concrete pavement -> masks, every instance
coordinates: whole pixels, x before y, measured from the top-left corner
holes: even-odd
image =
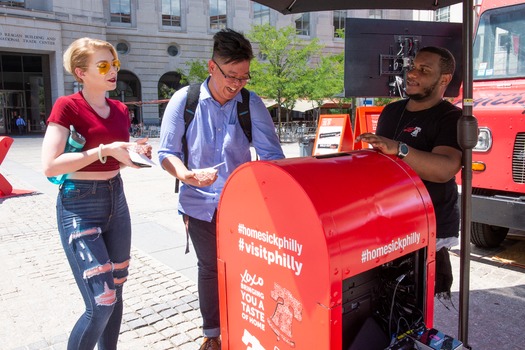
[[[82,301],[71,274],[56,231],[55,200],[57,189],[40,174],[39,156],[41,139],[17,138],[1,169],[2,173],[16,188],[38,190],[33,194],[0,200],[0,261],[3,267],[3,274],[0,280],[2,320],[0,330],[0,349],[66,349],[68,334],[83,308]],[[199,349],[201,332],[200,327],[201,322],[195,282],[139,249],[134,241],[129,279],[124,288],[125,298],[124,314],[119,349]],[[134,232],[151,233],[151,240],[159,233],[156,226],[147,227],[147,211],[153,209],[152,221],[159,215],[165,215],[171,209],[171,219],[175,221],[174,204],[168,208],[154,207],[154,202],[146,198],[145,193],[153,192],[151,186],[141,187],[140,182],[127,186],[137,189],[139,193],[135,201],[133,216]],[[174,228],[168,235],[175,239],[176,233]],[[177,202],[173,194],[168,202]],[[173,239],[172,246],[177,246],[177,240]]]
[[[55,203],[57,188],[46,180],[42,174],[40,163],[40,148],[42,137],[17,137],[0,168],[0,172],[10,181],[14,188],[35,190],[34,194],[0,199],[0,263],[2,267],[0,282],[0,349],[65,349],[69,332],[84,306],[70,272],[56,232]],[[125,169],[122,173],[133,222],[133,247],[129,278],[124,287],[125,307],[119,349],[198,349],[201,341],[200,316],[197,299],[195,258],[194,253],[184,254],[186,236],[180,218],[176,213],[177,195],[173,192],[174,180],[158,167],[149,169]],[[525,277],[524,270],[490,260],[495,251],[472,248],[469,341],[473,349],[522,349],[525,342],[525,323],[523,315],[525,296]],[[459,268],[459,248],[454,247],[452,259],[455,277],[452,303],[435,301],[435,328],[453,336],[457,336]],[[287,157],[299,156],[299,145],[295,143],[282,145]],[[159,141],[152,138],[151,142],[155,152]]]
[[[0,308],[2,315],[0,330],[0,349],[65,349],[69,332],[83,309],[82,301],[70,271],[56,231],[55,199],[58,191],[42,174],[40,159],[42,137],[17,137],[0,167],[0,171],[16,189],[35,190],[33,194],[0,199],[0,262],[4,268],[4,273],[0,281]],[[198,349],[201,343],[201,319],[198,307],[196,282],[197,278],[196,258],[190,245],[190,254],[185,255],[186,236],[182,221],[176,210],[178,197],[174,192],[174,180],[160,167],[144,169],[124,169],[122,174],[133,223],[132,256],[129,278],[124,287],[124,315],[118,349]],[[299,156],[299,145],[288,145],[288,154]],[[152,139],[155,153],[158,140]]]

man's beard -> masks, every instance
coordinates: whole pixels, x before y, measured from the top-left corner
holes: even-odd
[[[436,90],[439,84],[439,78],[434,84],[428,87],[423,89],[423,92],[420,93],[406,94],[407,96],[416,101],[422,101],[427,99],[433,95],[433,94]]]

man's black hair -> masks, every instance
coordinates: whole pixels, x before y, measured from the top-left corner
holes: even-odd
[[[249,41],[241,34],[231,29],[227,28],[219,31],[213,37],[214,42],[212,59],[218,61],[223,64],[227,64],[231,62],[251,61],[254,57],[252,47]]]
[[[440,57],[440,66],[441,74],[453,74],[455,70],[455,65],[456,65],[454,57],[450,51],[444,48],[440,47],[429,46],[421,49],[417,52],[427,52],[439,55]]]

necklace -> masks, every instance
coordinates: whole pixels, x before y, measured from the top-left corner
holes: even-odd
[[[395,131],[393,135],[395,135],[394,136],[393,140],[398,141],[400,136],[404,129],[416,119],[416,116],[415,116],[406,123],[405,123],[401,129],[399,129],[400,125],[402,125],[401,123],[405,115],[406,108],[406,104],[397,123]]]
[[[400,130],[399,128],[400,126],[407,110],[408,100],[404,107],[400,117],[397,123],[395,131],[393,135],[394,136],[393,140],[399,141],[399,138],[404,130],[408,126],[416,120],[420,114],[419,112],[428,111],[432,110],[433,109],[444,101],[443,99],[440,99],[436,104],[426,109],[422,110],[417,110],[412,112],[410,111],[407,112],[412,113],[413,117],[406,123],[404,125]]]

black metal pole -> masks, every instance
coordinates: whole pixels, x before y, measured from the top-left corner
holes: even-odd
[[[458,123],[458,141],[463,150],[461,181],[461,238],[460,271],[459,310],[458,335],[465,347],[470,349],[468,342],[468,334],[470,271],[470,234],[471,222],[472,162],[472,150],[477,143],[478,131],[477,119],[473,115],[473,88],[472,83],[473,69],[472,58],[473,24],[473,0],[464,0],[463,3],[463,80],[463,114]]]

